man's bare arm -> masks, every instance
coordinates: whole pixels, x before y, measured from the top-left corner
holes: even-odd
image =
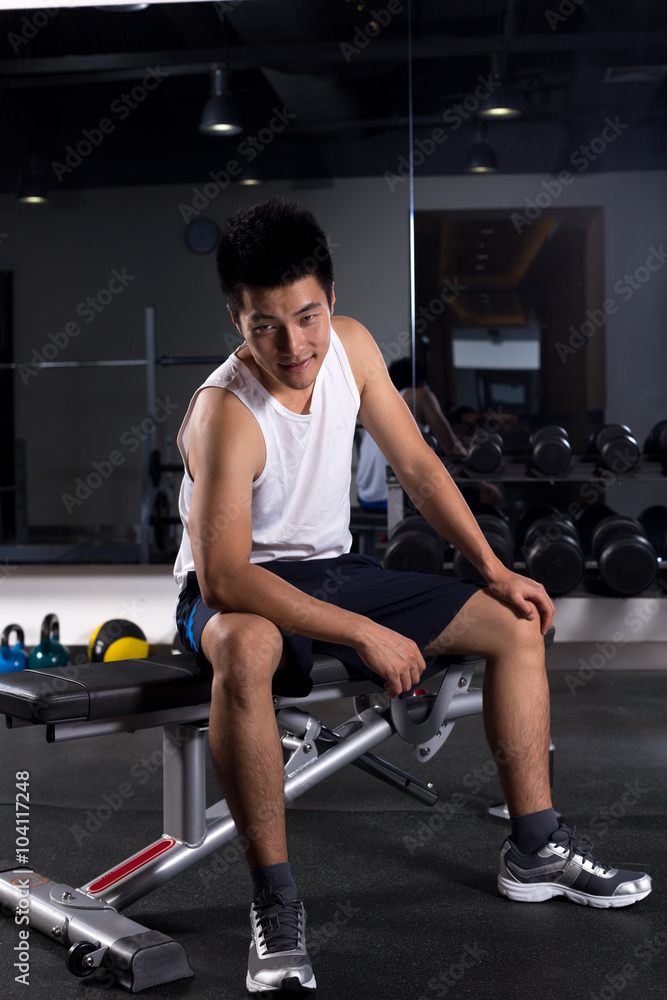
[[[527,618],[534,618],[534,606],[539,610],[543,634],[552,625],[555,608],[541,584],[508,570],[493,553],[463,497],[441,462],[424,441],[417,425],[405,402],[391,382],[378,347],[368,331],[353,320],[338,319],[344,343],[360,386],[361,405],[359,415],[360,421],[375,440],[415,506],[440,533],[478,568],[496,596],[513,605]]]

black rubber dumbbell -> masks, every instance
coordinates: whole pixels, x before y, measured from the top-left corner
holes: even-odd
[[[476,431],[471,440],[468,454],[464,460],[466,468],[477,473],[487,474],[492,473],[499,467],[502,459],[502,438],[497,432],[482,430]]]
[[[421,516],[410,516],[400,521],[391,532],[389,541],[383,559],[383,565],[385,569],[413,572],[438,574],[442,572],[446,549],[446,542],[430,524]]]
[[[542,506],[531,508],[522,518],[518,530],[518,541],[529,575],[543,585],[549,594],[555,596],[566,593],[574,588],[583,577],[585,568],[585,556],[576,527],[572,521],[555,507]]]
[[[633,469],[638,465],[640,458],[640,448],[630,429],[626,425],[612,424],[602,426],[595,431],[590,439],[588,451],[597,457],[602,467],[621,474]]]
[[[513,569],[514,540],[512,532],[506,519],[499,513],[481,513],[476,515],[476,519],[485,537],[493,552],[507,568]],[[455,575],[462,579],[483,582],[483,576],[475,566],[459,551],[455,550],[453,560],[453,570]]]
[[[572,450],[566,430],[558,425],[549,425],[538,429],[531,435],[528,448],[530,466],[537,471],[546,475],[556,475],[565,472],[571,463]]]
[[[638,519],[655,550],[658,557],[662,560],[667,560],[667,506],[654,505],[647,508],[639,515]]]
[[[582,540],[590,553],[597,562],[599,575],[606,589],[615,596],[630,596],[639,594],[653,583],[657,576],[658,568],[656,553],[643,528],[638,520],[615,512],[605,504],[591,506],[585,511],[577,522]]]
[[[652,455],[660,456],[667,459],[667,420],[661,420],[653,427],[646,440],[644,450],[647,454]]]

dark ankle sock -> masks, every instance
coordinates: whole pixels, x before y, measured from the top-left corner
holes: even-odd
[[[530,814],[511,818],[511,839],[519,851],[524,854],[532,854],[547,843],[550,836],[559,826],[558,818],[554,810],[550,808]]]
[[[278,889],[282,891],[285,901],[291,901],[297,899],[297,889],[291,874],[289,861],[249,871],[252,879],[253,902],[267,889],[267,895]]]

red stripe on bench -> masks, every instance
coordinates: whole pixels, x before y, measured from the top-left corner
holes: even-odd
[[[162,854],[177,844],[173,838],[166,838],[149,847],[101,877],[87,887],[87,891],[93,893],[101,892]]]

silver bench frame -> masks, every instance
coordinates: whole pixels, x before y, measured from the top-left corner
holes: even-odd
[[[206,764],[208,756],[208,704],[109,719],[48,723],[47,738],[50,742],[163,726],[163,833],[157,840],[78,888],[62,884],[8,862],[0,863],[0,903],[12,917],[23,896],[29,895],[30,926],[68,948],[67,967],[76,975],[85,977],[101,967],[109,969],[121,985],[133,992],[165,982],[194,975],[182,945],[123,916],[120,911],[233,839],[238,834],[224,798],[206,809]],[[340,680],[319,685],[305,698],[275,696],[274,704],[285,756],[285,800],[289,803],[348,764],[353,764],[430,806],[438,800],[434,788],[375,756],[371,751],[396,733],[413,745],[416,761],[425,762],[444,744],[457,719],[482,712],[482,691],[469,686],[474,670],[485,660],[464,656],[446,665],[437,693],[389,701],[371,680],[350,680],[343,669]],[[307,710],[313,703],[352,697],[355,713],[333,732]],[[39,724],[12,717],[6,720],[11,727]]]

